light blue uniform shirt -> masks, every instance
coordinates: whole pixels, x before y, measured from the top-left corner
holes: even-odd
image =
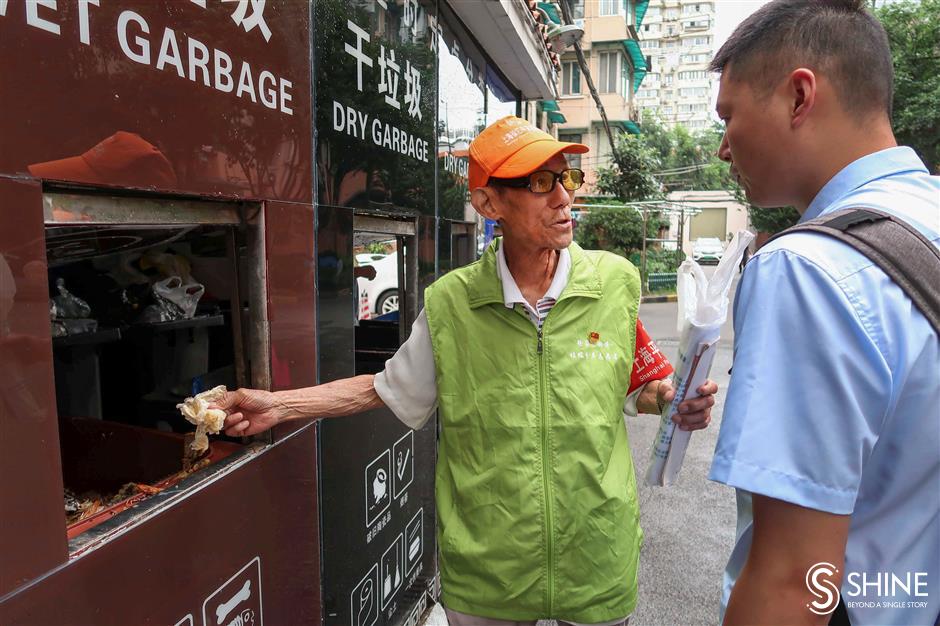
[[[738,512],[737,539],[725,573],[721,611],[722,617],[733,585],[746,560],[752,537],[751,492],[822,511],[852,515],[841,593],[853,624],[934,624],[940,612],[940,340],[920,311],[889,277],[864,256],[839,241],[821,234],[799,233],[783,237],[762,248],[746,265],[734,304],[735,351],[732,374],[710,478],[737,488]],[[848,207],[874,208],[903,217],[940,247],[940,177],[930,176],[912,149],[900,146],[868,155],[846,166],[823,187],[803,216],[801,222]],[[878,572],[897,575],[903,582],[909,573],[926,572],[926,585],[918,588],[926,597],[900,591],[884,596],[871,584],[858,596],[862,572],[871,583]],[[926,608],[908,607],[907,602],[927,602]],[[883,603],[870,609],[856,602]]]

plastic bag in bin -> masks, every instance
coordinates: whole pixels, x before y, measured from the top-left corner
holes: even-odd
[[[198,303],[204,293],[205,289],[203,285],[193,282],[186,283],[178,276],[173,276],[154,283],[152,289],[154,303],[145,308],[138,321],[144,323],[152,323],[192,319],[195,315]]]
[[[97,331],[97,320],[91,318],[91,307],[82,299],[76,296],[66,289],[64,279],[59,277],[56,281],[56,287],[59,294],[50,300],[51,333],[53,337],[61,337]]]

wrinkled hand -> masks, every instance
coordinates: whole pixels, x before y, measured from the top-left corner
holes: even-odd
[[[678,413],[672,416],[672,421],[676,423],[681,430],[690,431],[706,428],[710,424],[711,414],[711,408],[715,402],[714,395],[718,390],[718,384],[711,380],[707,380],[697,389],[698,397],[685,399],[678,407]],[[660,407],[664,407],[675,399],[675,391],[669,381],[662,381],[657,390],[657,401]]]
[[[235,391],[229,391],[217,402],[212,404],[209,408],[219,408],[224,410],[228,413],[223,426],[226,436],[248,436],[266,431],[281,421],[286,415],[286,408],[276,400],[275,395],[269,391],[249,389],[239,389]]]

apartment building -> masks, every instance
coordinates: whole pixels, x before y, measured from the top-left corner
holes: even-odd
[[[715,50],[715,35],[716,7],[714,1],[689,0],[651,0],[642,25],[638,30],[639,46],[650,61],[650,70],[641,88],[636,92],[636,99],[641,115],[657,115],[669,126],[682,125],[694,131],[712,125],[712,94],[717,84],[717,77],[708,71],[707,66]]]
[[[640,48],[639,32],[650,0],[568,0],[575,24],[584,30],[581,44],[594,84],[598,91],[613,133],[639,132],[637,124],[639,115],[634,96],[647,74],[647,60]],[[562,56],[558,82],[559,100],[543,102],[542,106],[550,110],[549,117],[558,121],[556,126],[559,139],[587,144],[592,150],[584,155],[569,155],[569,161],[586,172],[587,192],[593,186],[598,168],[610,163],[610,144],[599,112],[592,98],[573,49],[567,49]]]

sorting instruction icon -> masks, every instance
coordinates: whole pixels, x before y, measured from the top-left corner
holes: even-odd
[[[389,507],[391,500],[391,458],[389,450],[386,450],[367,466],[365,473],[366,523],[368,529],[384,512]]]
[[[394,474],[394,497],[399,498],[413,481],[414,471],[414,463],[413,459],[414,455],[414,431],[410,430],[393,445]]]
[[[404,578],[403,561],[403,535],[399,534],[396,539],[383,554],[381,565],[382,609],[386,608],[394,596],[402,586]]]
[[[406,527],[405,536],[406,567],[405,571],[410,575],[420,562],[423,554],[423,506],[411,520]]]
[[[262,626],[262,608],[260,566],[260,558],[256,557],[205,600],[202,611],[204,626]]]
[[[372,626],[377,621],[379,611],[378,588],[378,566],[373,564],[369,572],[351,592],[351,626]]]

